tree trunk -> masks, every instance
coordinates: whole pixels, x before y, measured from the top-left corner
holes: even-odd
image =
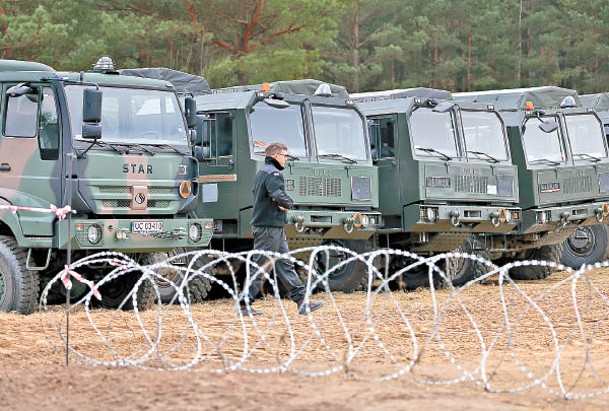
[[[353,85],[353,92],[360,92],[359,75],[359,27],[360,23],[359,18],[359,0],[355,0],[354,3],[354,18],[352,28],[353,37],[352,64],[354,68]]]

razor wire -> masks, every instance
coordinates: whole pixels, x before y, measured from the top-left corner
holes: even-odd
[[[112,367],[135,367],[143,369],[184,370],[207,367],[211,372],[244,371],[254,373],[289,372],[312,377],[343,373],[352,378],[384,381],[408,375],[423,384],[438,385],[473,383],[488,391],[513,393],[540,387],[566,399],[579,399],[609,393],[609,369],[603,356],[609,354],[609,294],[586,275],[592,269],[609,267],[609,261],[581,267],[578,271],[554,262],[530,260],[514,261],[501,267],[475,254],[454,252],[425,257],[402,250],[382,249],[361,254],[332,245],[297,249],[286,255],[258,250],[236,253],[208,250],[190,251],[150,265],[141,265],[130,257],[116,252],[101,252],[72,263],[50,281],[42,291],[40,303],[48,338],[56,349],[67,346],[73,363]],[[312,300],[325,300],[325,306],[315,313],[295,314],[292,302],[284,298],[272,265],[282,257],[291,261],[303,278],[306,289],[305,306]],[[527,282],[515,282],[508,273],[515,267],[546,267],[567,272],[568,276],[536,293],[528,292]],[[355,265],[362,271],[361,302],[357,307],[346,306],[344,294],[330,290],[331,279]],[[118,287],[126,277],[136,275],[138,280],[114,309],[111,322],[99,317],[102,311],[94,308],[104,301],[104,289]],[[485,266],[486,273],[460,287],[452,286],[448,261],[455,259]],[[61,284],[70,289],[69,278],[83,282],[87,289],[68,307],[48,305],[48,296]],[[254,301],[255,306],[264,305],[265,317],[254,317],[248,294],[250,285],[263,277],[268,285],[266,298]],[[415,274],[426,276],[430,287],[410,293],[395,290],[395,284]],[[191,289],[195,284],[219,290],[224,298],[194,303]],[[492,291],[482,310],[477,310],[469,292],[480,286]],[[85,274],[103,267],[109,272],[94,283]],[[71,317],[69,344],[61,327],[68,309]],[[175,294],[169,304],[161,304],[161,285]],[[448,365],[452,375],[432,375],[435,365]],[[526,356],[536,349],[543,365],[529,363]],[[261,253],[273,264],[258,266],[252,258]],[[463,338],[476,356],[461,355]],[[342,254],[342,260],[330,268],[328,256]],[[568,319],[553,311],[571,305]],[[326,259],[325,271],[320,273],[318,259]],[[431,303],[429,307],[413,298],[418,296]],[[241,313],[240,304],[246,304],[247,314]]]

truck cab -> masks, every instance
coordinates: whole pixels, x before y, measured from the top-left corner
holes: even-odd
[[[1,117],[0,152],[0,203],[6,207],[0,210],[0,240],[5,246],[0,259],[10,259],[9,250],[18,254],[18,266],[0,276],[2,311],[32,312],[37,301],[39,282],[44,283],[64,267],[68,249],[76,259],[107,250],[123,252],[144,263],[151,252],[170,250],[175,247],[200,247],[209,243],[214,228],[211,219],[189,219],[187,215],[195,209],[199,192],[198,167],[189,138],[189,127],[173,86],[169,82],[118,75],[109,59],[101,59],[92,71],[78,73],[58,72],[48,66],[33,62],[0,60]],[[118,305],[131,290],[138,277],[134,276],[120,284],[113,284],[102,290],[104,305]],[[52,210],[69,205],[74,214],[59,220]],[[92,281],[105,276],[104,268],[84,274]]]
[[[264,164],[266,146],[273,142],[285,143],[289,148],[290,156],[283,172],[288,195],[294,200],[294,208],[288,212],[286,234],[291,247],[304,247],[322,244],[334,245],[361,252],[366,248],[376,231],[383,223],[379,212],[378,173],[372,162],[365,117],[355,106],[344,88],[314,80],[296,80],[212,90],[212,94],[196,95],[200,124],[198,145],[200,152],[200,200],[195,214],[200,217],[214,218],[215,225],[213,248],[231,251],[251,250],[252,240],[251,226],[253,199],[252,190],[256,173]],[[365,272],[356,262],[345,266],[329,279],[331,289],[353,291],[364,278]],[[330,258],[337,261],[351,256],[334,253]]]
[[[502,119],[494,109],[484,104],[458,104],[449,91],[425,88],[414,88],[353,94],[351,95],[368,119],[375,164],[379,171],[380,187],[380,210],[386,223],[379,231],[379,243],[383,246],[404,249],[424,256],[456,250],[483,252],[485,246],[479,235],[483,233],[509,233],[520,223],[521,211],[519,207],[518,169],[513,165]],[[463,283],[477,275],[482,267],[472,260],[463,260],[451,277],[454,286]],[[427,272],[412,274],[401,279],[407,288],[414,288],[427,282]]]
[[[475,101],[494,105],[500,112],[508,128],[509,140],[515,163],[519,166],[521,199],[520,204],[523,209],[522,221],[513,234],[502,239],[495,238],[494,249],[501,252],[504,257],[523,259],[532,258],[559,261],[563,252],[562,244],[580,227],[593,226],[604,220],[608,212],[609,189],[607,178],[609,170],[609,158],[601,121],[593,110],[581,107],[576,90],[550,86],[519,89],[497,90],[455,94],[459,101]],[[540,278],[548,274],[530,270],[533,278]]]

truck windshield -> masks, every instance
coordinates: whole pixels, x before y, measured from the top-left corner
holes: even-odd
[[[264,155],[264,148],[269,144],[273,142],[279,142],[285,144],[292,156],[304,161],[308,160],[307,150],[305,144],[303,118],[300,104],[290,104],[290,106],[285,108],[275,108],[268,105],[261,100],[251,108],[250,115],[250,122],[252,141],[253,153],[256,154]]]
[[[565,121],[571,144],[572,151],[575,159],[607,158],[607,152],[604,141],[605,140],[603,126],[594,114],[584,114],[582,115],[565,115]]]
[[[356,162],[368,160],[366,135],[364,121],[355,109],[348,108],[321,106],[312,106],[313,121],[318,154],[322,159],[335,158],[346,158]]]
[[[526,153],[527,160],[530,164],[549,163],[551,164],[564,162],[565,158],[564,148],[559,135],[558,130],[548,133],[542,131],[539,127],[542,123],[540,119],[536,118],[530,118],[524,123],[523,142]]]
[[[166,144],[174,146],[188,144],[185,122],[176,95],[170,91],[111,87],[99,87],[103,94],[102,105],[102,141],[129,144]],[[69,85],[65,87],[74,139],[81,140],[82,108],[84,86],[78,85]]]
[[[428,108],[418,108],[411,114],[410,121],[411,138],[414,147],[422,148],[415,150],[415,154],[419,156],[429,156],[438,157],[438,151],[446,157],[454,158],[459,156],[457,146],[457,142],[453,116],[452,111],[444,112],[435,112]]]
[[[504,128],[499,116],[495,112],[475,111],[470,111],[462,110],[461,114],[464,130],[466,148],[469,157],[484,160],[491,158],[499,160],[508,160],[508,155],[505,139]]]

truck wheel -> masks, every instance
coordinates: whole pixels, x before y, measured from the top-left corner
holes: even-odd
[[[560,263],[578,270],[584,264],[592,264],[603,261],[607,258],[609,243],[609,235],[608,233],[609,227],[599,224],[580,227],[562,244],[564,248]]]
[[[555,269],[549,266],[535,265],[525,266],[513,267],[509,272],[510,277],[515,280],[534,280],[543,279],[550,275]],[[530,250],[527,254],[518,260],[536,260],[553,262],[558,263],[561,261],[561,256],[563,249],[562,244],[557,244],[555,245],[543,246],[539,248]]]
[[[367,280],[367,268],[366,264],[359,260],[353,260],[331,272],[327,279],[329,287],[332,291],[341,291],[349,293],[358,290]],[[336,266],[336,265],[353,257],[350,253],[343,252],[336,250],[330,250],[327,252],[319,252],[316,256],[316,265],[321,275],[327,271],[326,264],[329,269]],[[351,250],[357,254],[363,254],[366,250],[367,240],[348,240],[332,239],[323,241],[321,245],[342,247]]]
[[[463,285],[470,281],[483,275],[487,272],[488,266],[485,264],[469,258],[453,258],[437,260],[438,268],[446,273],[453,286],[458,287]],[[413,290],[420,287],[429,287],[429,266],[426,264],[421,264],[402,274],[397,280],[399,289]],[[490,261],[488,251],[475,249],[475,237],[471,236],[461,245],[452,252],[475,254]],[[392,268],[394,272],[401,269],[405,266],[415,263],[415,260],[411,259],[400,265],[393,264]],[[434,272],[434,286],[439,287],[444,280]]]
[[[143,273],[133,271],[121,275],[114,279],[103,284],[99,289],[103,299],[99,303],[102,307],[114,309],[120,306],[122,310],[133,310],[134,308],[131,292],[141,277]],[[150,280],[146,279],[139,284],[136,297],[138,310],[146,310],[152,307],[156,299],[156,295],[153,284]],[[150,260],[150,254],[144,254],[139,259],[139,264],[144,265],[148,265]],[[127,298],[123,305],[120,304]]]
[[[450,258],[441,262],[440,268],[444,270],[455,287],[459,287],[474,279],[481,277],[488,271],[488,266],[482,262],[469,258]],[[490,253],[487,251],[475,246],[476,237],[472,236],[453,252],[456,252],[472,254],[490,261]]]
[[[190,304],[199,303],[207,298],[211,287],[211,283],[209,279],[199,275],[188,280],[186,297]],[[177,293],[175,288],[168,282],[157,278],[155,281],[160,294],[162,303],[166,304],[171,303],[179,303],[176,297]],[[170,280],[177,285],[182,283],[184,271],[180,269],[172,269],[169,267],[162,267],[157,273]],[[153,253],[145,255],[146,260],[142,260],[142,264],[150,265],[163,262],[169,258],[168,253]],[[203,266],[210,261],[205,255],[199,256],[191,269],[196,270]],[[172,252],[172,255],[187,252],[183,248]],[[189,262],[185,261],[180,268],[184,269],[188,267]]]
[[[0,311],[8,312],[13,311],[23,314],[30,314],[34,312],[38,300],[39,290],[39,277],[37,273],[27,270],[26,265],[27,256],[24,250],[19,248],[15,239],[7,236],[0,236]]]

